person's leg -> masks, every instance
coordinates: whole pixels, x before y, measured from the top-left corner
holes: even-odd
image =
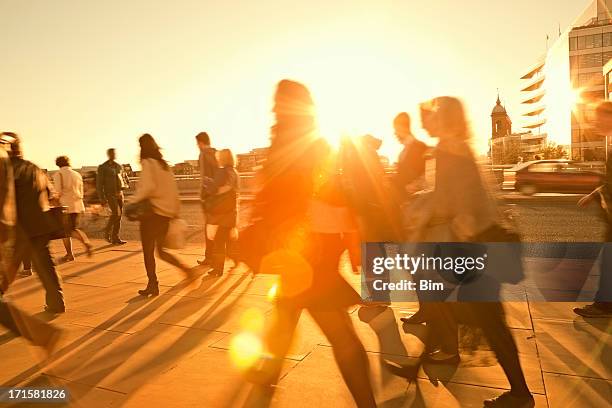
[[[77,213],[71,213],[70,216],[71,224],[72,228],[70,234],[71,237],[76,239],[81,242],[81,243],[85,248],[88,256],[92,256],[92,246],[89,239],[85,233],[85,232],[79,229],[80,219],[81,214]]]
[[[231,228],[222,226],[218,226],[213,243],[213,247],[211,263],[212,268],[211,274],[220,276],[223,274],[226,255],[226,246],[229,239],[229,235]]]
[[[336,360],[344,380],[348,387],[358,407],[375,407],[376,405],[370,377],[368,359],[364,348],[357,335],[347,312],[341,309],[325,311],[308,309],[312,316],[330,342]]]
[[[158,289],[158,282],[156,274],[156,265],[154,253],[155,247],[155,243],[156,225],[154,219],[151,217],[146,217],[140,221],[140,231],[144,262],[148,280],[147,288],[143,294],[149,294],[150,290]]]
[[[443,353],[438,356],[438,360],[444,361],[445,357],[451,359],[455,356],[458,356],[458,326],[453,309],[454,305],[444,302],[431,302],[429,303],[422,303],[421,306],[426,305],[426,309],[428,314],[428,318],[427,322],[428,332],[426,343],[426,352],[432,352],[438,349]]]
[[[109,208],[111,212],[107,226],[107,234],[108,238],[112,241],[116,238],[118,238],[118,229],[116,228],[117,222],[119,219],[119,206],[118,202],[117,197],[111,196],[113,197],[107,197],[107,203]]]
[[[612,270],[609,268],[612,268],[612,237],[609,237],[603,245],[602,251],[600,271],[599,287],[595,297],[595,305],[602,310],[606,312],[612,312]]]
[[[264,385],[272,385],[277,383],[281,372],[283,361],[289,351],[298,321],[301,314],[301,309],[297,309],[289,306],[277,303],[272,318],[272,322],[264,338],[264,344],[266,351],[270,356],[266,358],[262,359],[260,366],[252,370],[248,379],[252,382]]]
[[[49,240],[47,236],[30,237],[30,243],[32,250],[32,260],[36,271],[46,292],[46,306],[48,311],[61,313],[65,311],[65,307],[63,293],[59,277],[49,251]]]
[[[113,238],[114,236],[116,242],[121,243],[123,243],[119,236],[120,232],[122,213],[123,215],[124,200],[123,193],[120,193],[116,200],[117,206],[117,214],[113,228]]]
[[[69,237],[62,239],[66,252],[66,254],[63,259],[66,260],[72,260],[74,259],[74,255],[73,251],[72,242],[70,237]]]
[[[167,235],[169,226],[170,218],[165,217],[157,215],[154,215],[155,222],[156,226],[155,231],[155,238],[158,256],[164,261],[176,267],[186,273],[190,273],[190,269],[184,264],[176,257],[172,254],[166,251],[164,245],[165,240]]]
[[[518,394],[529,394],[529,390],[521,367],[518,355],[518,350],[514,339],[510,331],[505,322],[503,308],[500,303],[486,302],[471,304],[470,307],[473,311],[472,316],[476,317],[483,332],[496,356],[510,383],[512,392]]]

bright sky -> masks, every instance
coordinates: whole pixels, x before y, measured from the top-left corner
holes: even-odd
[[[442,94],[461,96],[467,103],[478,146],[484,148],[491,131],[490,116],[498,88],[515,124],[520,120],[519,77],[544,53],[546,33],[556,39],[559,22],[564,31],[591,1],[587,0],[560,1],[556,0],[463,0],[345,1],[323,0],[293,1],[271,0],[249,1],[155,0],[105,1],[85,0],[0,0],[2,27],[0,77],[0,129],[21,133],[27,158],[52,170],[55,156],[69,154],[75,167],[102,163],[107,147],[117,147],[120,162],[137,164],[137,136],[146,131],[155,136],[171,163],[196,158],[195,133],[208,130],[216,147],[230,147],[236,153],[267,145],[271,103],[275,83],[286,76],[309,85],[319,109],[322,130],[333,139],[341,132],[371,133],[385,140],[381,151],[394,161],[399,150],[390,125],[397,111],[416,112],[417,102]],[[415,134],[425,139],[415,118]]]

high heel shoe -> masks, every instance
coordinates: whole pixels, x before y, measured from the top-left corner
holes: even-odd
[[[157,284],[148,284],[146,288],[143,290],[138,290],[138,293],[143,296],[147,296],[149,295],[154,296],[158,296],[159,294],[159,288]]]

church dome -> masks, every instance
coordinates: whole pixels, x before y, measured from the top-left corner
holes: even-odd
[[[498,98],[494,107],[492,111],[492,114],[505,114],[507,113],[505,108],[501,105],[501,102],[498,95]]]

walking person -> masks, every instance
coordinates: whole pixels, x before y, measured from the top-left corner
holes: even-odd
[[[600,270],[599,287],[595,295],[595,302],[587,306],[574,308],[574,312],[579,315],[588,318],[608,318],[612,317],[612,154],[608,151],[606,163],[606,172],[604,185],[596,190],[601,192],[606,208],[602,209],[603,217],[606,224],[606,230],[601,258]],[[595,127],[599,134],[605,137],[606,143],[606,149],[610,149],[609,143],[612,141],[612,102],[606,101],[600,103],[595,110]],[[579,206],[586,206],[593,198],[600,196],[595,191],[579,201]]]
[[[211,208],[211,201],[214,201],[214,179],[218,168],[218,164],[216,158],[216,149],[212,148],[209,135],[205,132],[201,132],[196,135],[196,142],[200,152],[199,157],[199,169],[201,181],[200,192],[204,221],[204,229],[206,232],[209,216],[208,209]],[[214,241],[209,239],[205,232],[205,258],[197,261],[199,265],[212,266]]]
[[[423,242],[467,242],[478,241],[477,237],[497,223],[499,215],[496,204],[486,187],[469,143],[471,134],[462,103],[454,97],[439,97],[421,106],[423,127],[431,136],[439,140],[435,153],[436,163],[435,186],[427,216],[421,222],[417,239]],[[428,304],[428,345],[437,340],[438,350],[426,349],[425,362],[441,364],[457,364],[460,358],[458,350],[458,321],[481,328],[510,383],[510,390],[493,399],[484,402],[485,407],[529,408],[535,405],[533,397],[528,389],[519,359],[515,341],[505,322],[503,306],[498,302],[452,302],[441,299]],[[460,286],[458,300],[462,299]],[[500,290],[491,286],[489,290]]]
[[[219,167],[216,172],[214,179],[214,186],[215,194],[207,198],[207,220],[206,231],[207,239],[213,242],[211,264],[212,269],[209,274],[215,276],[222,276],[224,271],[224,266],[226,257],[229,253],[231,243],[232,233],[236,226],[237,214],[238,175],[234,167],[234,158],[232,152],[228,149],[223,149],[216,152],[216,156]]]
[[[119,236],[124,203],[124,196],[123,191],[129,187],[129,181],[122,166],[116,162],[116,152],[114,148],[107,149],[108,160],[99,166],[96,179],[97,189],[100,199],[102,205],[108,205],[111,215],[105,229],[105,239],[110,243],[117,245],[124,245],[126,241],[121,240]]]
[[[392,180],[395,191],[396,198],[400,204],[408,204],[413,197],[413,193],[425,189],[425,172],[426,164],[425,155],[427,151],[427,146],[413,135],[411,128],[411,119],[407,112],[401,112],[394,117],[393,125],[396,138],[404,147],[398,159],[397,170]],[[427,318],[427,302],[422,302],[419,306],[419,310],[411,316],[399,318],[402,322],[412,324],[424,323]]]
[[[424,180],[426,164],[425,155],[427,151],[427,146],[413,135],[411,128],[411,120],[409,115],[405,112],[400,112],[394,119],[393,123],[396,139],[403,145],[403,149],[399,157],[397,165],[397,170],[392,180],[396,190],[400,202],[407,201],[413,193],[424,188]]]
[[[309,90],[303,84],[283,79],[277,87],[273,112],[276,118],[267,159],[262,170],[263,187],[256,197],[254,217],[262,219],[269,230],[266,238],[271,241],[284,266],[273,267],[281,274],[281,279],[272,326],[266,336],[266,346],[271,357],[264,360],[262,366],[251,371],[251,380],[270,386],[278,381],[283,360],[287,354],[302,310],[306,309],[329,340],[337,365],[358,407],[372,407],[376,405],[371,384],[367,357],[363,346],[358,338],[347,310],[349,306],[360,303],[360,297],[339,272],[340,257],[345,249],[342,231],[345,227],[338,222],[346,216],[348,210],[335,201],[336,194],[327,181],[333,181],[333,175],[321,171],[329,156],[330,149],[320,137],[315,125],[314,106]],[[295,264],[289,259],[303,259]],[[283,254],[294,254],[286,259]]]
[[[72,244],[72,237],[80,241],[85,248],[88,256],[92,257],[92,246],[87,236],[83,231],[79,229],[79,222],[82,215],[85,211],[83,199],[84,194],[83,189],[83,180],[81,175],[70,167],[70,159],[66,156],[58,156],[55,162],[59,169],[53,176],[53,183],[55,187],[55,193],[60,205],[67,208],[66,236],[63,240],[64,246],[66,250],[66,254],[62,259],[63,263],[75,260]]]
[[[382,141],[371,135],[365,135],[357,138],[346,139],[340,150],[343,186],[351,208],[357,216],[359,237],[361,242],[397,242],[401,240],[400,210],[397,201],[393,196],[391,188],[386,179],[385,171],[378,154]],[[389,292],[376,291],[372,284],[376,280],[389,283],[389,271],[385,270],[382,274],[375,275],[367,268],[364,272],[364,291],[368,293],[363,300],[363,306],[387,306],[390,302]],[[372,259],[366,259],[366,264],[371,265]],[[367,253],[368,258],[373,254]]]
[[[50,235],[54,232],[54,227],[51,222],[49,212],[49,189],[47,177],[42,170],[32,163],[23,159],[23,154],[19,137],[15,134],[5,132],[3,136],[11,138],[10,149],[9,153],[14,177],[17,220],[14,253],[12,260],[14,271],[30,255],[35,270],[46,292],[46,300],[45,311],[54,314],[65,312],[65,306],[62,287],[49,250]]]
[[[14,141],[12,133],[3,133],[0,137],[0,272],[0,324],[9,330],[16,336],[20,336],[28,340],[34,345],[45,348],[48,354],[52,353],[60,335],[61,331],[50,324],[36,318],[20,310],[16,307],[3,299],[3,295],[15,277],[15,270],[19,265],[13,261],[15,240],[16,214],[15,186],[11,163],[6,150]]]
[[[178,217],[180,210],[180,201],[177,183],[168,164],[163,158],[161,151],[153,137],[149,134],[144,134],[139,138],[140,152],[140,158],[142,169],[135,193],[132,199],[131,205],[139,204],[149,208],[140,220],[140,231],[145,267],[148,279],[146,288],[137,292],[141,295],[159,295],[159,287],[156,271],[155,249],[160,259],[178,268],[190,276],[191,270],[174,256],[165,250],[164,243],[171,219]]]

